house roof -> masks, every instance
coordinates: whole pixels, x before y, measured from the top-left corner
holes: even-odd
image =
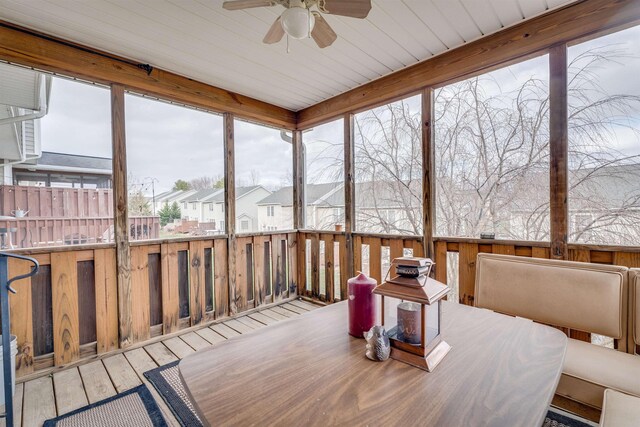
[[[410,183],[393,181],[377,181],[375,182],[364,182],[356,183],[355,193],[357,206],[367,208],[373,207],[382,208],[396,208],[400,205],[421,205],[420,199],[422,190],[420,181],[411,181]],[[342,181],[322,184],[306,184],[306,193],[307,205],[311,205],[323,207],[344,207],[344,187]],[[270,205],[275,204],[285,206],[292,206],[292,187],[288,186],[280,189],[260,201],[257,205]]]
[[[602,207],[606,209],[623,205],[633,208],[640,209],[640,164],[608,166],[596,169],[592,168],[569,172],[569,186],[574,188],[569,193],[570,200],[569,207],[572,211],[577,210],[598,210]],[[584,184],[575,185],[584,179]]]
[[[305,188],[307,204],[314,204],[322,200],[323,197],[331,193],[337,187],[342,187],[343,183],[326,183],[324,184],[308,184]],[[258,205],[270,205],[274,204],[276,205],[291,206],[293,202],[293,186],[287,186],[275,191],[270,195],[258,202]]]
[[[186,202],[209,201],[213,198],[219,194],[222,194],[224,198],[224,189],[214,188],[216,189],[209,189],[197,190],[187,198],[182,200]]]
[[[291,48],[287,50],[285,37],[279,42],[268,46],[261,41],[274,21],[285,10],[281,5],[236,11],[222,9],[223,0],[195,1],[156,1],[82,2],[74,7],[68,0],[32,0],[27,1],[1,1],[0,19],[141,62],[228,90],[297,111],[376,79],[553,9],[561,8],[575,0],[503,0],[441,1],[409,0],[401,1],[373,0],[371,11],[366,19],[357,19],[325,14],[325,19],[338,35],[336,43],[322,50],[310,39],[290,40]]]
[[[43,151],[41,157],[31,162],[27,162],[15,165],[14,168],[33,169],[35,164],[35,169],[40,170],[73,171],[81,170],[99,174],[106,174],[111,175],[112,171],[112,158],[71,154]]]
[[[236,189],[236,199],[243,197],[252,192],[260,188],[266,191],[268,191],[263,187],[259,185],[254,185],[256,186],[238,187]],[[218,203],[219,202],[224,202],[224,191],[220,193],[213,196],[209,199],[207,201]]]
[[[167,191],[156,196],[156,201],[166,201],[171,202],[175,201],[186,202],[220,203],[224,202],[224,189],[217,189],[191,190],[183,190]],[[243,197],[258,189],[262,189],[268,192],[265,188],[257,184],[256,186],[240,187],[236,188],[236,199]]]

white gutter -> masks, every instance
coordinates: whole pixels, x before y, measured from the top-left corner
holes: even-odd
[[[34,120],[42,118],[47,114],[49,101],[51,77],[43,74],[40,75],[38,105],[40,108],[36,110],[32,113],[0,119],[0,126],[7,125],[11,125],[20,122],[30,120]],[[0,164],[0,167],[4,167],[16,164],[24,163],[25,161],[39,158],[41,156],[26,156],[23,146],[20,144],[20,159],[13,161]]]
[[[46,83],[50,80],[50,76],[40,75],[39,92],[39,101],[38,103],[40,108],[31,113],[24,115],[5,118],[0,120],[0,125],[6,125],[28,120],[33,120],[42,118],[47,114],[48,110],[49,97],[50,85]]]

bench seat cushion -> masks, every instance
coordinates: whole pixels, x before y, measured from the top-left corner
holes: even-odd
[[[603,408],[600,421],[600,426],[605,427],[635,427],[640,426],[640,398],[617,392],[616,390],[606,389],[604,395],[604,399]]]
[[[625,393],[640,396],[640,356],[630,354],[572,339],[568,339],[563,372],[556,393],[560,395],[596,408],[601,409],[605,389],[609,388]]]

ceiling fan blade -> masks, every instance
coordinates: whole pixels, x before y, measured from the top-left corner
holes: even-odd
[[[337,39],[337,35],[324,18],[318,13],[314,11],[315,24],[311,34],[312,37],[316,43],[320,48],[324,48],[329,46]]]
[[[371,8],[371,0],[318,0],[318,8],[323,12],[330,14],[358,18],[362,19],[366,18]]]
[[[243,9],[261,7],[265,7],[272,6],[276,4],[276,2],[271,0],[234,0],[232,1],[225,1],[223,4],[223,8],[227,10],[239,10]]]
[[[263,39],[263,43],[270,44],[276,43],[281,40],[285,33],[281,23],[281,17],[278,17],[272,25]]]

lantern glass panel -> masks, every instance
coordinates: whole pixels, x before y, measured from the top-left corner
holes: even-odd
[[[385,329],[389,332],[397,326],[397,306],[403,301],[392,297],[384,296],[384,318],[383,320]]]
[[[425,346],[427,346],[439,335],[440,331],[440,303],[439,301],[431,305],[425,305],[425,313],[426,337],[426,341]]]

